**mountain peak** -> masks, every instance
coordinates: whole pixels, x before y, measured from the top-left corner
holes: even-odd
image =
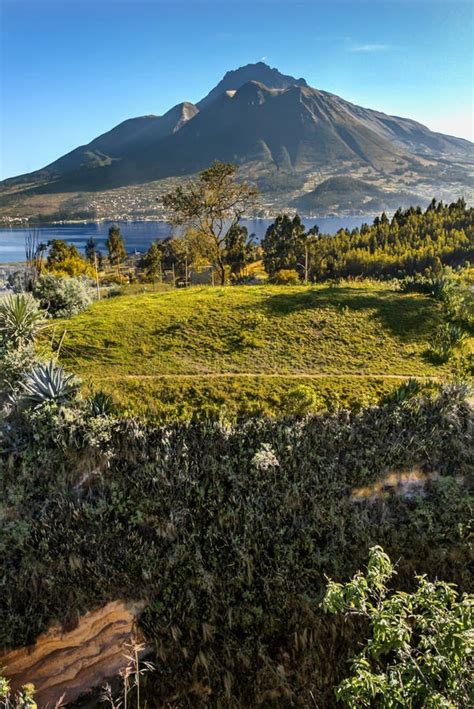
[[[210,91],[208,95],[197,104],[200,110],[204,108],[220,95],[226,91],[235,91],[245,84],[252,82],[256,82],[262,84],[271,89],[284,89],[294,85],[301,86],[307,86],[307,82],[302,78],[297,79],[289,75],[284,75],[277,69],[272,67],[261,61],[255,63],[251,63],[233,70],[227,71],[222,80]]]

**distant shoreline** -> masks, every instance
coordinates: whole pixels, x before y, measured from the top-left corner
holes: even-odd
[[[0,264],[21,262],[25,259],[24,243],[30,233],[36,230],[38,240],[44,243],[52,239],[59,239],[75,246],[82,252],[88,239],[93,238],[98,249],[105,253],[109,226],[113,221],[103,219],[91,221],[79,220],[69,222],[64,221],[48,223],[27,223],[4,226],[0,224]],[[115,222],[120,228],[126,243],[127,252],[132,255],[146,252],[153,241],[169,238],[177,233],[170,221],[145,219],[147,220],[120,220]],[[342,217],[302,217],[303,224],[308,229],[317,224],[322,234],[333,235],[340,229],[353,229],[365,222],[372,223],[375,215],[350,216]],[[242,219],[241,224],[247,227],[249,234],[253,234],[256,241],[261,241],[269,225],[273,223],[274,218],[254,218],[252,219]]]
[[[22,229],[30,227],[34,228],[56,226],[81,225],[111,223],[150,223],[157,222],[170,223],[172,222],[164,217],[134,218],[124,218],[103,217],[95,219],[44,220],[34,220],[26,218],[22,219],[18,218],[14,222],[0,218],[0,228],[17,228]],[[244,216],[241,220],[250,222],[257,221],[266,221],[276,219],[279,214],[298,214],[302,220],[307,219],[315,220],[320,219],[346,219],[375,218],[375,214],[368,217],[362,212],[348,212],[316,214],[303,213],[294,209],[283,209],[270,215],[262,216]],[[386,211],[389,217],[393,212]]]

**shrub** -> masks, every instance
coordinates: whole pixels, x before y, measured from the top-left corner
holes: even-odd
[[[37,705],[34,699],[34,686],[31,684],[26,684],[14,693],[10,690],[10,685],[7,679],[0,675],[0,705],[6,709],[37,709]]]
[[[324,614],[320,606],[329,575],[337,580],[349,578],[364,564],[370,547],[379,542],[399,563],[396,586],[408,590],[414,573],[432,572],[467,589],[471,583],[469,526],[471,514],[467,483],[472,457],[471,409],[460,398],[461,391],[451,389],[432,399],[418,399],[399,407],[376,407],[357,414],[345,411],[294,421],[251,420],[231,425],[200,423],[159,427],[84,415],[71,420],[75,409],[55,410],[45,406],[25,413],[18,428],[6,430],[0,471],[0,496],[9,515],[3,518],[0,551],[3,583],[0,598],[0,646],[28,645],[53,621],[75,620],[77,615],[116,598],[147,601],[140,625],[156,657],[156,674],[147,674],[147,696],[154,707],[178,702],[180,706],[239,707],[272,706],[333,707],[333,687],[347,675],[347,659],[367,637],[369,629]],[[353,489],[384,481],[388,472],[406,469],[415,463],[424,470],[437,473],[420,494],[382,493],[378,499],[353,499]]]
[[[393,403],[400,404],[419,394],[422,390],[423,386],[417,379],[411,378],[404,382],[383,398],[383,403]]]
[[[38,303],[31,294],[22,293],[8,295],[0,300],[0,338],[2,346],[9,345],[19,348],[33,341],[37,333],[44,324],[44,314],[38,309]]]
[[[300,385],[287,392],[282,401],[282,408],[285,413],[291,415],[303,416],[321,407],[321,401],[312,387],[305,385]]]
[[[432,349],[434,356],[442,362],[447,362],[454,350],[460,346],[465,340],[467,335],[462,326],[452,322],[444,322],[436,331]]]
[[[278,285],[296,285],[300,283],[300,280],[297,271],[293,269],[281,269],[273,275],[271,279],[271,283]]]
[[[28,345],[18,349],[14,347],[6,347],[0,350],[0,403],[10,398],[14,398],[15,394],[22,382],[24,382],[32,367],[37,365],[37,357],[33,344]]]
[[[48,314],[52,317],[70,317],[83,311],[90,305],[91,299],[85,281],[78,278],[72,278],[57,276],[50,274],[44,274],[38,280],[34,288],[34,295],[40,301],[41,307],[47,310]]]
[[[41,363],[32,369],[26,378],[22,386],[21,400],[24,405],[35,407],[40,406],[46,403],[64,404],[73,399],[77,392],[79,385],[77,378],[71,374],[66,374],[65,369],[51,361],[45,364]]]
[[[378,707],[385,709],[396,707],[470,707],[472,673],[474,669],[472,661],[472,642],[474,630],[474,596],[459,596],[454,585],[439,581],[431,582],[424,576],[416,576],[417,586],[412,593],[389,592],[388,584],[396,573],[390,560],[381,547],[371,547],[366,574],[358,572],[349,583],[341,584],[330,580],[323,603],[326,612],[344,615],[349,618],[355,615],[366,618],[371,625],[371,637],[362,651],[351,661],[352,675],[341,683],[336,690],[336,697],[349,707]]]
[[[32,275],[30,269],[22,269],[9,274],[7,280],[8,285],[14,293],[19,293],[27,291],[32,281]]]
[[[87,401],[87,407],[92,416],[107,416],[113,413],[114,409],[114,404],[112,396],[101,391],[98,391],[91,396]]]

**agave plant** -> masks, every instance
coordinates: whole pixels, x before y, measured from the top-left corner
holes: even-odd
[[[72,399],[77,393],[79,382],[75,376],[71,374],[67,374],[62,366],[57,365],[52,360],[47,363],[41,363],[32,369],[22,386],[22,400],[31,406],[36,407],[46,403],[56,403],[61,404],[66,403]]]
[[[467,338],[467,334],[459,324],[452,322],[444,322],[438,329],[435,336],[432,351],[439,360],[443,362],[447,362],[454,349],[461,346]]]
[[[45,320],[44,313],[39,309],[38,304],[31,294],[27,293],[9,294],[0,301],[0,338],[4,344],[13,344],[16,348],[33,341],[37,333],[45,324]]]
[[[416,378],[410,378],[405,381],[390,393],[383,399],[383,403],[391,403],[400,404],[419,394],[422,390],[422,385]]]
[[[88,399],[87,403],[90,413],[94,416],[103,416],[110,415],[114,409],[114,405],[113,400],[111,396],[102,391],[99,391],[94,394]]]

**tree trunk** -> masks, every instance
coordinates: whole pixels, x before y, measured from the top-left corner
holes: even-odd
[[[218,272],[221,287],[225,285],[226,272],[225,271],[225,266],[223,262],[221,257],[218,257],[218,258],[216,262],[216,268]]]

